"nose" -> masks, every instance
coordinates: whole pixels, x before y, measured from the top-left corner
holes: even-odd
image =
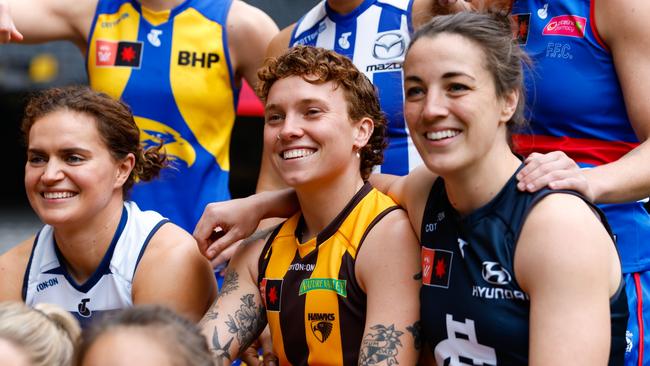
[[[298,138],[302,136],[304,132],[302,126],[302,121],[301,117],[293,113],[288,113],[285,118],[281,126],[279,131],[278,136],[281,140],[290,140]]]
[[[61,164],[57,159],[50,159],[46,164],[44,168],[43,172],[41,176],[41,180],[44,184],[49,185],[53,184],[63,179],[64,175]]]
[[[422,116],[424,120],[430,120],[435,121],[436,119],[443,118],[449,115],[449,111],[447,105],[447,101],[444,93],[430,90],[427,95],[425,105],[422,111]]]

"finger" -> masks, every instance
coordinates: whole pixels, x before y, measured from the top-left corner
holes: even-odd
[[[240,357],[241,360],[247,365],[251,366],[255,366],[262,365],[262,363],[259,356],[257,351],[257,347],[253,345],[252,345],[243,351]]]
[[[231,259],[235,252],[238,248],[240,244],[239,243],[235,243],[230,247],[221,252],[218,256],[214,257],[211,261],[213,268],[218,268],[216,267],[221,266],[226,263]],[[225,269],[225,266],[222,268]]]
[[[525,168],[517,174],[517,178],[520,182],[519,187],[522,183],[524,187],[532,183],[539,178],[556,171],[574,171],[578,170],[578,166],[574,164],[570,164],[567,160],[563,159],[549,161],[546,156],[543,163],[542,159],[536,159],[530,162],[527,166],[530,170],[524,172]]]
[[[10,37],[10,39],[17,41],[22,41],[24,38],[22,34],[14,27],[11,32]]]
[[[242,236],[236,228],[234,228],[229,231],[227,231],[217,240],[211,243],[207,249],[207,254],[208,258],[213,258],[218,255],[223,251],[228,248],[233,244],[242,239],[241,235]]]
[[[526,185],[526,190],[530,192],[534,192],[550,185],[550,184],[569,179],[573,179],[580,180],[577,176],[580,173],[578,172],[567,170],[555,170],[543,175],[527,184]]]
[[[592,202],[594,202],[594,197],[588,184],[587,180],[580,177],[571,177],[559,180],[549,183],[549,187],[554,190],[573,190],[578,192],[588,199]]]

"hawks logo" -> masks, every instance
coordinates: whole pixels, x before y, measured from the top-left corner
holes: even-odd
[[[118,41],[97,40],[95,44],[96,48],[96,66],[119,66],[136,68],[140,68],[142,57],[142,42]]]
[[[191,167],[194,163],[196,159],[196,153],[192,145],[180,135],[180,133],[165,124],[149,119],[141,117],[135,117],[135,120],[141,132],[140,137],[141,143],[145,149],[154,146],[158,146],[162,141],[164,150],[172,162],[176,164],[183,162],[187,167]]]
[[[331,323],[335,321],[335,315],[332,313],[308,313],[308,320],[312,322],[310,327],[313,334],[322,344],[328,339],[331,334],[333,327],[333,323]]]

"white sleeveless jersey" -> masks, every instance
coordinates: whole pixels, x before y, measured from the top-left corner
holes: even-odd
[[[384,154],[384,162],[379,170],[383,173],[405,175],[422,162],[408,134],[404,119],[403,108],[404,103],[402,66],[406,50],[411,39],[412,27],[411,13],[413,0],[366,0],[349,14],[341,15],[330,9],[327,2],[323,0],[313,8],[298,21],[294,29],[289,46],[302,45],[309,45],[333,50],[350,58],[358,69],[363,72],[378,89],[381,107],[388,119],[388,132],[389,145]]]
[[[72,313],[84,327],[92,320],[109,312],[133,306],[131,292],[135,271],[150,239],[161,226],[169,221],[154,211],[141,211],[134,202],[125,202],[121,219],[110,245],[99,266],[88,280],[82,284],[77,283],[68,272],[63,262],[63,258],[55,242],[52,226],[45,225],[37,235],[25,275],[22,292],[25,303],[31,306],[40,303],[54,303]]]

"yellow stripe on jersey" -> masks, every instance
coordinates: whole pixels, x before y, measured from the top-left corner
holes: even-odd
[[[130,78],[132,69],[131,67],[106,67],[98,66],[98,54],[100,58],[102,53],[97,50],[97,40],[116,41],[137,41],[140,17],[140,15],[133,7],[130,3],[125,3],[120,7],[118,12],[111,14],[101,14],[98,16],[95,28],[92,30],[93,34],[89,45],[87,66],[88,74],[93,76],[89,79],[91,88],[102,91],[115,98],[120,98]]]
[[[142,15],[144,19],[154,26],[158,26],[168,21],[171,13],[170,9],[159,11],[154,11],[142,6]]]
[[[234,100],[229,71],[224,50],[222,26],[205,17],[195,9],[189,8],[174,18],[174,26],[170,72],[171,87],[181,114],[199,142],[217,161],[221,170],[230,171],[229,148],[231,133],[235,119]]]

